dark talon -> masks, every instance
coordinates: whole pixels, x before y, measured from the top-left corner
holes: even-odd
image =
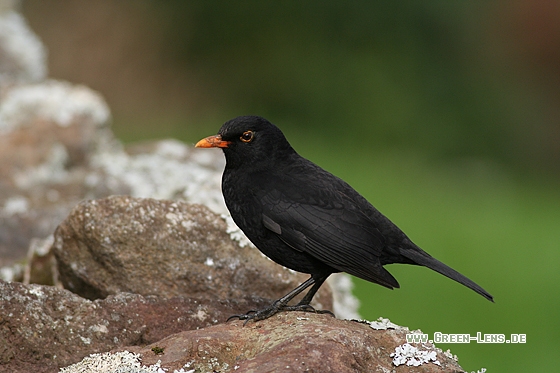
[[[243,314],[236,314],[229,317],[228,318],[226,321],[227,322],[235,318],[237,318],[240,320],[247,320],[251,318],[252,318],[252,314],[254,314],[258,312],[258,310],[249,310],[247,313]]]
[[[336,317],[332,311],[328,310],[318,310],[308,304],[297,304],[299,305],[291,306],[287,306],[282,310],[291,311],[295,311],[310,312],[318,314],[328,314],[334,317]]]
[[[328,310],[317,310],[312,306],[306,303],[301,303],[292,306],[284,304],[290,299],[286,300],[286,296],[276,301],[269,306],[260,310],[250,310],[245,314],[233,315],[228,318],[226,322],[234,318],[239,318],[237,319],[246,321],[242,324],[245,325],[251,320],[258,321],[266,319],[272,316],[281,311],[291,311],[310,312],[320,314],[328,314],[335,317],[334,313]]]
[[[315,308],[308,304],[298,304],[294,306],[285,306],[281,309],[287,311],[294,311],[309,312],[319,314],[328,314],[334,317],[336,317],[332,311],[328,310],[316,310]]]
[[[323,314],[328,314],[333,317],[336,318],[335,314],[331,311],[329,310],[320,310],[315,312],[318,312],[316,313]]]
[[[239,319],[240,320],[247,318],[249,316],[242,314],[237,314],[233,315],[227,318],[226,323],[235,318]]]

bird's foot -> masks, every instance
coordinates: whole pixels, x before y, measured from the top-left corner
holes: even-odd
[[[299,304],[291,306],[279,303],[281,302],[276,301],[269,306],[263,309],[257,310],[251,310],[244,314],[233,315],[228,318],[226,322],[236,318],[240,320],[245,320],[244,325],[245,325],[252,320],[256,322],[262,320],[266,319],[272,316],[281,311],[294,311],[311,312],[319,314],[329,314],[334,317],[335,317],[334,313],[328,310],[317,310],[309,304]]]

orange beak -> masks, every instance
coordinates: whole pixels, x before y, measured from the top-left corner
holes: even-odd
[[[230,145],[230,141],[223,141],[220,135],[213,135],[215,136],[210,136],[203,139],[202,139],[196,143],[195,147],[200,148],[210,148],[215,147],[222,148],[226,148]]]

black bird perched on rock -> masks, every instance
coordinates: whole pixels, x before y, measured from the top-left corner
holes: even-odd
[[[391,289],[399,287],[399,283],[383,266],[387,264],[398,263],[422,265],[442,274],[468,287],[492,302],[494,298],[476,283],[429,255],[410,240],[399,228],[383,215],[347,183],[299,155],[291,146],[279,128],[262,117],[254,116],[241,116],[226,122],[215,136],[209,136],[199,141],[195,146],[202,148],[218,147],[224,151],[226,164],[222,179],[222,190],[226,204],[234,221],[260,251],[277,263],[296,271],[311,274],[309,279],[265,309],[234,316],[248,321],[265,319],[282,310],[315,311],[309,304],[317,291],[331,273],[344,272]],[[293,298],[312,285],[310,290],[297,305],[287,305]]]

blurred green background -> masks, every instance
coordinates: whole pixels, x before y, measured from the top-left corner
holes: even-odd
[[[387,266],[403,286],[394,292],[363,281],[355,281],[363,317],[372,320],[382,316],[402,325],[429,333],[518,333],[527,334],[527,344],[437,344],[459,356],[459,363],[469,372],[485,367],[490,372],[556,371],[560,329],[560,16],[560,2],[552,0],[476,1],[246,1],[66,0],[24,0],[23,14],[49,49],[50,76],[88,85],[102,93],[113,111],[115,133],[123,142],[172,137],[191,143],[216,132],[223,122],[237,115],[262,114],[282,128],[294,147],[303,155],[349,182],[429,253],[476,281],[495,296],[496,304],[427,269],[397,265]]]

